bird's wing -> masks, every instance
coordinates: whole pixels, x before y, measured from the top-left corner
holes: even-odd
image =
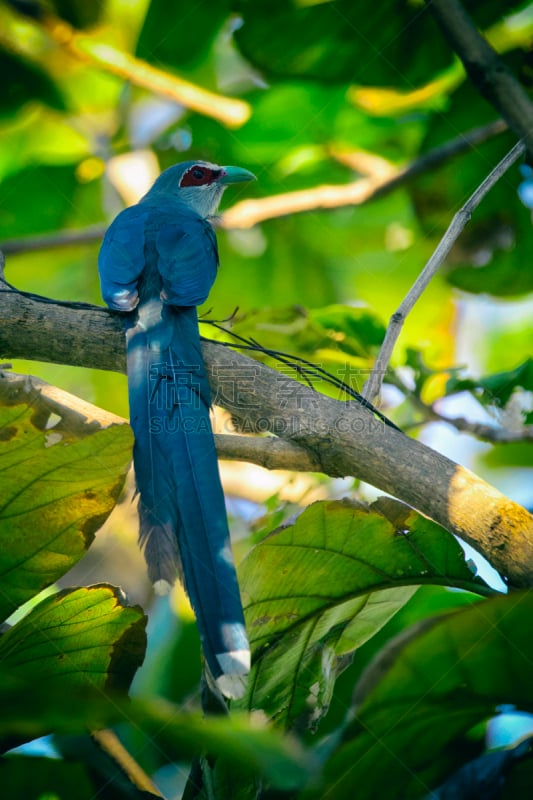
[[[165,303],[176,306],[197,306],[205,302],[216,277],[218,262],[218,254],[215,233],[208,222],[195,214],[181,214],[180,216],[167,219],[156,235],[155,240],[158,258],[158,269],[162,279],[163,287],[162,298]]]
[[[133,206],[122,211],[113,222],[107,231],[99,254],[98,265],[103,299],[111,309],[124,311],[131,311],[137,305],[138,299],[137,283],[145,266],[145,233],[149,210],[141,206]]]

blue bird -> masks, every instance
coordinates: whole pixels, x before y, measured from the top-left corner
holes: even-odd
[[[178,575],[182,578],[196,617],[208,670],[221,692],[232,699],[243,695],[250,666],[250,653],[233,557],[214,441],[209,415],[211,398],[202,357],[196,307],[206,301],[216,276],[219,261],[215,233],[210,222],[227,185],[255,179],[251,172],[234,166],[222,167],[202,161],[188,161],[166,169],[139,203],[120,212],[107,231],[98,257],[102,298],[111,309],[127,312],[126,331],[130,419],[135,439],[133,458],[139,502],[139,538],[155,590],[162,594],[168,592]]]

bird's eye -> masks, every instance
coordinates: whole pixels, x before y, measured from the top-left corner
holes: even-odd
[[[202,167],[198,165],[193,165],[184,174],[180,182],[180,188],[189,187],[197,187],[207,185],[213,182],[216,177],[211,169]]]

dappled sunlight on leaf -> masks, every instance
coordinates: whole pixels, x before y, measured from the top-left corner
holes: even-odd
[[[0,615],[4,620],[18,606],[63,575],[85,554],[97,531],[113,508],[122,486],[131,457],[131,433],[126,425],[113,425],[107,428],[97,425],[76,426],[73,417],[62,419],[36,395],[33,403],[17,403],[16,396],[0,409],[0,446],[2,469],[2,501],[0,511],[0,538],[2,542],[0,569],[2,584],[0,595]]]
[[[43,600],[0,638],[0,671],[8,677],[2,701],[3,719],[0,729],[4,737],[15,736],[23,740],[46,734],[57,728],[81,732],[86,721],[117,716],[117,710],[106,704],[106,693],[125,694],[136,670],[143,661],[146,644],[145,626],[146,618],[139,607],[128,607],[119,591],[113,587],[102,585],[85,588],[64,590]],[[16,706],[22,689],[28,696],[28,701]],[[72,696],[77,698],[76,710],[73,714]],[[91,709],[92,701],[97,705],[93,716]]]
[[[345,665],[343,658],[365,643],[411,598],[418,584],[442,584],[490,595],[492,591],[472,573],[456,540],[440,527],[398,504],[404,512],[392,522],[377,509],[371,510],[346,502],[313,503],[295,522],[274,532],[261,541],[241,563],[239,573],[247,624],[253,655],[250,691],[243,704],[252,709],[260,707],[284,727],[315,726],[327,710],[338,671]],[[384,506],[384,514],[391,515],[391,509]]]

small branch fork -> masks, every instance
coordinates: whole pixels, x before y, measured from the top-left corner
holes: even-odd
[[[525,90],[497,53],[479,32],[459,0],[424,0],[451,46],[461,60],[469,77],[478,90],[502,116],[509,126],[521,139],[483,182],[453,219],[442,240],[408,294],[392,317],[374,369],[363,391],[364,397],[371,402],[379,393],[391,356],[396,341],[407,316],[442,263],[478,205],[486,194],[505,172],[526,150],[533,158],[533,106]]]
[[[388,328],[373,370],[363,390],[363,396],[370,402],[374,401],[381,391],[383,380],[389,365],[393,350],[407,316],[439,269],[471,217],[473,212],[493,186],[510,167],[525,151],[525,145],[521,140],[507,154],[484,180],[454,217],[447,230],[424,268],[395,313],[391,316]]]

